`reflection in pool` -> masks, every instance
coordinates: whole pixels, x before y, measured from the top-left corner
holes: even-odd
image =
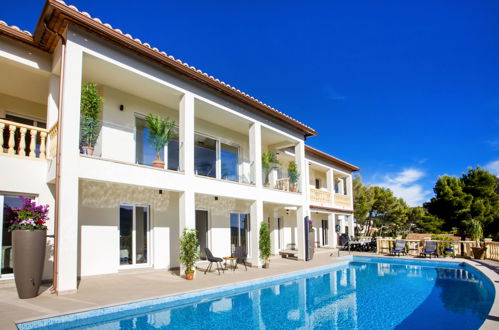
[[[393,261],[379,258],[356,258],[346,266],[315,276],[258,288],[248,291],[240,290],[199,301],[168,307],[158,305],[125,312],[105,315],[61,324],[61,328],[152,329],[222,329],[298,329],[369,329],[414,328],[424,326],[432,328],[465,329],[476,329],[482,324],[490,309],[494,296],[492,284],[474,269],[453,264]]]

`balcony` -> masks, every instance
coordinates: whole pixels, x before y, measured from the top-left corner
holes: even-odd
[[[328,204],[332,204],[332,195],[330,191],[313,188],[310,188],[310,201],[313,203]]]
[[[352,207],[349,195],[340,194],[336,193],[334,199],[335,197],[335,205],[338,206],[347,208],[351,208]]]
[[[44,128],[23,124],[7,120],[0,119],[0,154],[31,159],[44,159],[51,158],[55,152],[55,139],[56,133],[55,129],[52,129],[50,134],[52,143],[49,152],[47,149],[47,136],[49,135],[49,131]]]

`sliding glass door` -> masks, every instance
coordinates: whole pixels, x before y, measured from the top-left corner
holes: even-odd
[[[240,246],[244,248],[247,253],[249,253],[249,248],[248,244],[249,240],[249,234],[250,230],[249,225],[249,214],[241,213],[231,213],[230,216],[231,238],[231,253],[235,253],[235,248]]]
[[[12,209],[20,207],[23,203],[21,199],[16,195],[0,194],[0,205],[2,206],[0,210],[0,244],[1,248],[0,253],[0,277],[13,277],[13,266],[12,233],[8,231],[9,222],[12,218]]]
[[[149,259],[150,231],[149,206],[137,204],[123,204],[120,205],[119,226],[119,245],[120,257],[119,261],[121,266],[134,265],[147,265],[150,263]]]

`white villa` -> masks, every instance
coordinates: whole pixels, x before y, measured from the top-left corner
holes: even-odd
[[[0,169],[3,174],[0,180],[0,207],[1,279],[12,278],[12,244],[3,209],[20,205],[18,195],[25,195],[51,207],[44,279],[54,279],[57,292],[61,294],[77,291],[77,280],[88,276],[116,273],[129,268],[169,269],[178,267],[178,240],[184,228],[196,228],[202,249],[208,246],[215,256],[230,256],[237,246],[244,246],[253,267],[260,266],[258,243],[259,224],[266,220],[270,225],[273,255],[279,255],[279,250],[296,249],[298,259],[305,259],[305,221],[312,218],[316,247],[337,245],[340,233],[354,234],[352,172],[359,171],[357,167],[306,145],[306,140],[318,134],[313,129],[231,86],[79,10],[60,1],[47,0],[33,34],[0,21]],[[92,155],[83,153],[80,138],[80,106],[82,83],[94,82],[103,99],[98,139]],[[177,124],[175,138],[164,147],[165,169],[153,167],[154,152],[147,139],[148,130],[144,117],[150,113],[172,118]],[[276,153],[280,164],[269,175],[270,185],[265,185],[262,170],[262,153],[268,151]],[[293,159],[300,173],[296,191],[291,187],[287,169]]]

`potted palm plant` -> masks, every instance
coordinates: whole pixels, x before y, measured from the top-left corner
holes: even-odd
[[[296,162],[295,161],[291,161],[288,165],[288,174],[291,186],[291,190],[292,192],[296,192],[297,190],[297,183],[300,175],[298,171]]]
[[[185,276],[187,280],[193,280],[194,276],[194,264],[199,258],[199,242],[196,234],[196,230],[192,229],[185,228],[183,232],[182,236],[180,240],[180,245],[179,260],[186,268],[185,272]]]
[[[468,234],[472,240],[476,241],[476,247],[472,247],[472,249],[473,255],[475,259],[483,259],[484,257],[485,249],[486,248],[481,246],[481,244],[480,240],[482,239],[483,235],[483,230],[482,225],[480,221],[475,219],[473,219],[469,221],[467,230]]]
[[[23,201],[22,207],[17,208],[13,208],[7,216],[9,224],[8,230],[12,233],[14,270],[15,282],[18,294],[21,299],[32,298],[37,296],[41,282],[45,258],[47,226],[45,224],[48,219],[48,205],[39,205],[24,196],[19,196]]]
[[[263,268],[269,268],[269,259],[271,252],[271,248],[270,233],[268,225],[268,223],[264,221],[261,224],[259,234],[259,242],[260,258],[264,261]]]
[[[277,160],[277,155],[273,152],[267,151],[269,152],[263,152],[262,155],[262,168],[264,176],[265,181],[264,184],[265,187],[269,187],[270,185],[269,179],[269,175],[272,169],[276,168],[279,163],[278,158]]]
[[[99,96],[96,85],[95,83],[85,83],[82,85],[80,111],[81,118],[80,125],[80,142],[82,153],[85,154],[92,155],[99,135],[100,127],[100,123],[98,119],[101,109],[102,97]]]
[[[149,130],[149,141],[155,150],[156,152],[156,159],[152,163],[153,167],[160,168],[164,168],[165,164],[161,157],[161,151],[166,144],[173,138],[175,123],[176,122],[168,117],[162,117],[159,115],[156,116],[150,113],[146,116],[146,120]]]

